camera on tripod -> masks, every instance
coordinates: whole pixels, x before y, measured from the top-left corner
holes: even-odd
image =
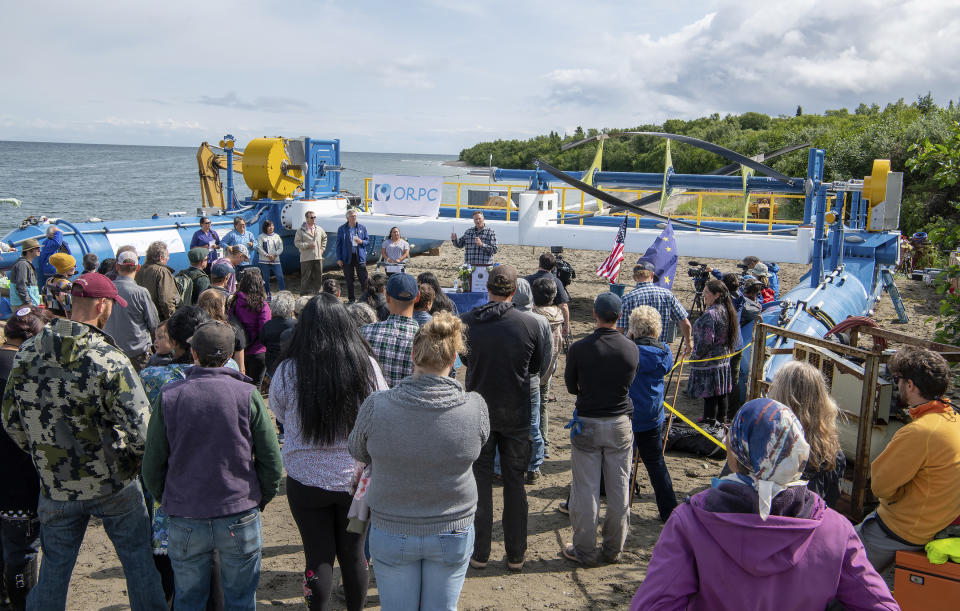
[[[694,278],[694,283],[697,290],[702,290],[702,286],[710,279],[710,273],[706,270],[707,265],[696,261],[689,261],[687,273],[689,277]]]
[[[688,261],[687,275],[693,279],[695,294],[694,302],[691,307],[691,312],[698,313],[702,313],[704,309],[703,291],[707,283],[711,278],[711,274],[707,270],[707,265],[696,261]]]
[[[739,263],[735,265],[737,267],[745,272],[747,271],[748,267],[746,264],[742,263]]]

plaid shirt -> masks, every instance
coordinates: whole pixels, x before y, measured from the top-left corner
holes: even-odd
[[[617,323],[617,329],[627,329],[630,314],[633,309],[641,305],[647,305],[655,308],[661,316],[662,322],[662,331],[658,341],[669,344],[675,339],[675,322],[688,318],[688,313],[669,289],[657,286],[652,282],[642,282],[637,284],[635,289],[624,296],[622,302],[622,314]]]
[[[420,326],[412,319],[397,315],[391,314],[386,320],[366,325],[360,329],[362,335],[366,338],[372,349],[375,357],[379,363],[389,387],[395,386],[399,381],[413,373],[412,349],[414,337]]]
[[[486,265],[488,266],[493,264],[493,255],[498,252],[498,247],[495,232],[492,228],[486,227],[477,231],[475,226],[467,229],[463,236],[453,241],[454,246],[458,248],[465,248],[465,252],[464,263],[471,265]],[[475,242],[476,237],[480,238],[483,246],[477,246]]]

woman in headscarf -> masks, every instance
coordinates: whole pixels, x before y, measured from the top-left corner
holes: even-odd
[[[644,580],[633,599],[631,610],[702,609],[708,610],[773,609],[780,611],[823,609],[835,599],[850,610],[899,609],[888,588],[867,559],[863,546],[850,522],[829,507],[799,479],[810,452],[799,421],[788,407],[769,398],[749,400],[735,416],[727,440],[727,459],[732,472],[675,509],[660,535]]]

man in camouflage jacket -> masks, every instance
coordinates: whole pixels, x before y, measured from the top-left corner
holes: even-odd
[[[69,581],[90,515],[100,518],[123,566],[132,609],[167,609],[150,548],[151,527],[138,477],[144,446],[150,407],[139,379],[128,358],[101,329],[115,304],[126,306],[111,280],[97,273],[81,275],[73,284],[71,320],[59,319],[45,327],[38,335],[25,342],[16,356],[2,402],[2,422],[11,439],[31,456],[42,483],[38,511],[41,523],[42,563],[38,583],[28,597],[30,609],[65,608]]]

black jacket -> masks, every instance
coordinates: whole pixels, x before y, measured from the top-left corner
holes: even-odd
[[[36,513],[40,487],[39,478],[30,455],[21,450],[0,425],[0,465],[3,465],[3,475],[0,479],[0,511],[28,510]],[[0,350],[0,395],[2,395],[11,368],[16,351]]]
[[[575,405],[579,416],[597,418],[633,414],[633,406],[628,393],[637,371],[639,359],[637,345],[615,329],[598,328],[590,335],[574,343],[568,350],[564,379],[568,392],[577,396]]]
[[[538,372],[541,368],[542,340],[536,320],[518,310],[510,302],[489,302],[462,315],[461,319],[467,326],[467,344],[470,352],[463,359],[467,367],[466,390],[478,392],[488,404],[491,431],[506,431],[529,430],[531,410],[531,394],[530,371]]]

